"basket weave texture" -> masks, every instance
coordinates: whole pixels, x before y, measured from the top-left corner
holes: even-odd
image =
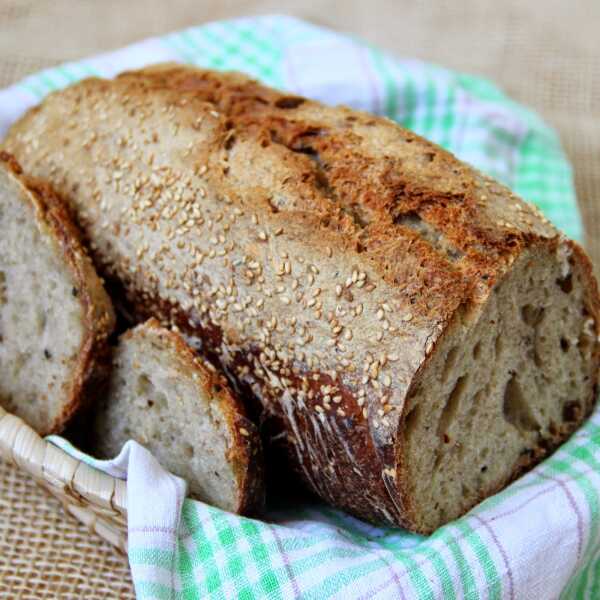
[[[28,425],[21,419],[0,408],[0,457],[20,467],[61,502],[66,511],[77,518],[91,530],[95,532],[122,552],[126,553],[127,516],[126,511],[126,483],[92,468],[86,464],[68,455],[61,449],[43,439]]]
[[[23,598],[38,598],[50,588],[61,597],[84,598],[134,598],[125,556],[127,540],[126,483],[94,469],[45,440],[19,418],[0,408],[0,489],[10,492],[0,496],[0,544],[4,550],[0,554],[0,597]],[[53,503],[32,502],[38,493],[34,481],[59,500],[65,511],[78,519],[83,525],[76,528]],[[107,551],[89,531],[95,532],[117,549],[117,553]],[[11,468],[11,463],[22,471]]]

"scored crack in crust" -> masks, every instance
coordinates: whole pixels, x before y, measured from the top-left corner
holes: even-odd
[[[62,202],[47,184],[25,175],[15,158],[6,152],[0,152],[0,217],[5,245],[0,255],[0,272],[3,291],[0,301],[0,401],[6,408],[24,419],[42,435],[60,432],[86,399],[89,389],[105,376],[108,362],[107,340],[114,327],[115,318],[111,302],[80,240],[79,232],[69,218]],[[72,311],[75,316],[70,331],[60,330],[64,311]],[[55,296],[55,288],[64,288],[64,296]],[[27,261],[31,252],[36,254],[29,265]],[[30,233],[31,241],[25,245],[26,236]],[[24,322],[30,316],[34,322]]]
[[[90,79],[51,96],[12,127],[5,143],[34,173],[50,180],[67,196],[101,269],[122,282],[136,319],[154,316],[179,327],[189,339],[226,372],[239,390],[256,398],[269,433],[286,449],[291,462],[312,490],[333,504],[366,519],[429,532],[508,483],[524,465],[529,466],[563,440],[591,410],[598,369],[598,292],[589,261],[578,245],[564,238],[535,208],[447,152],[386,119],[277,92],[240,75],[163,64],[108,80]],[[550,322],[561,320],[579,334],[561,351],[562,334]],[[542,400],[530,407],[519,391],[535,385]],[[497,462],[485,465],[484,444],[500,448]],[[527,315],[541,309],[539,322]]]

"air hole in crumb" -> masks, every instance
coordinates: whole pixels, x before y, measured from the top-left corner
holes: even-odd
[[[410,411],[406,417],[404,427],[405,434],[408,439],[411,436],[417,428],[419,422],[420,412],[420,405],[416,404]]]
[[[500,334],[496,336],[495,343],[495,350],[496,358],[500,357],[503,351],[504,345],[501,334]]]
[[[476,361],[480,356],[481,350],[481,342],[477,342],[473,349],[473,357]]]
[[[539,343],[536,340],[536,342],[533,349],[533,357],[534,363],[536,367],[541,368],[544,364],[541,357],[539,347],[541,347]]]
[[[504,394],[503,405],[503,412],[505,420],[520,431],[524,432],[535,431],[539,429],[539,425],[536,420],[529,405],[526,400],[520,385],[514,373],[507,383]]]
[[[194,449],[191,445],[187,444],[186,444],[184,448],[184,453],[187,458],[193,458],[194,454]]]
[[[447,353],[443,371],[442,376],[442,381],[446,381],[451,372],[455,365],[458,355],[458,347],[452,347]]]
[[[136,392],[138,396],[146,395],[150,393],[153,388],[152,384],[149,377],[145,374],[141,374],[138,378],[137,383]]]
[[[562,351],[566,353],[567,352],[568,352],[570,346],[568,341],[563,337],[561,337],[560,342],[560,346]]]
[[[446,443],[447,431],[457,413],[461,399],[464,394],[469,376],[465,375],[458,379],[453,389],[447,399],[439,420],[437,430],[438,434]]]
[[[480,470],[482,474],[486,472],[488,468],[487,465],[483,465],[485,466],[482,466]]]
[[[572,274],[569,274],[565,277],[556,279],[556,283],[564,293],[569,293],[573,290]]]
[[[6,277],[4,272],[0,270],[0,305],[4,304],[7,302],[6,293]]]
[[[543,317],[544,311],[544,307],[538,307],[528,304],[521,308],[521,316],[523,321],[528,325],[532,327],[536,327],[539,324]]]
[[[36,328],[37,334],[40,335],[42,334],[46,326],[47,320],[45,312],[39,310],[36,314],[35,324]]]
[[[52,354],[51,353],[48,349],[44,349],[44,357],[48,360],[50,360],[52,358]]]
[[[566,403],[563,408],[562,414],[563,420],[570,423],[575,422],[580,419],[581,413],[581,408],[580,404],[576,401],[572,401]]]

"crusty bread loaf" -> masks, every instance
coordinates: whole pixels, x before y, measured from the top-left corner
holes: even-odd
[[[47,186],[24,176],[20,167],[10,155],[0,151],[0,228],[2,239],[0,246],[0,404],[6,409],[21,417],[42,435],[60,431],[83,400],[87,384],[104,374],[107,340],[114,324],[114,316],[111,302],[78,238],[78,234],[60,201]]]
[[[243,408],[231,392],[225,378],[216,372],[214,366],[201,360],[177,333],[161,327],[157,320],[152,319],[122,334],[113,355],[113,365],[106,392],[96,406],[93,430],[94,449],[103,457],[114,457],[129,438],[147,447],[165,468],[187,480],[190,493],[201,500],[232,512],[251,513],[259,511],[264,503],[264,491],[261,444],[257,428],[245,417]]]
[[[32,171],[53,181],[68,197],[105,272],[122,280],[137,318],[153,315],[176,324],[258,400],[275,442],[284,444],[293,465],[311,489],[328,501],[363,518],[429,532],[502,487],[564,440],[592,409],[598,372],[598,292],[588,259],[578,245],[564,238],[536,209],[442,149],[387,120],[344,108],[333,108],[266,88],[242,76],[167,65],[123,75],[112,81],[91,79],[50,96],[12,128],[5,143]]]

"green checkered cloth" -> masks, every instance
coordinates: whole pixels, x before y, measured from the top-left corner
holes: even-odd
[[[149,511],[137,510],[135,517],[145,527],[130,527],[129,557],[138,598],[269,598],[353,599],[414,598],[600,598],[600,412],[596,412],[586,425],[550,458],[502,492],[483,502],[466,516],[425,537],[397,529],[374,527],[321,504],[272,506],[263,520],[244,519],[192,500],[172,504],[174,527],[157,525]],[[27,108],[51,91],[90,75],[110,76],[122,70],[169,59],[217,69],[242,70],[266,83],[330,103],[341,103],[387,116],[434,141],[511,187],[516,193],[533,202],[570,237],[580,240],[582,231],[575,198],[571,170],[555,133],[536,115],[506,97],[496,86],[484,80],[416,61],[394,58],[364,42],[287,17],[272,16],[208,24],[146,41],[117,52],[50,69],[29,78],[0,95],[0,133]],[[131,469],[140,469],[130,461],[129,484],[129,508],[144,505]],[[111,468],[88,458],[92,463],[111,472]]]

